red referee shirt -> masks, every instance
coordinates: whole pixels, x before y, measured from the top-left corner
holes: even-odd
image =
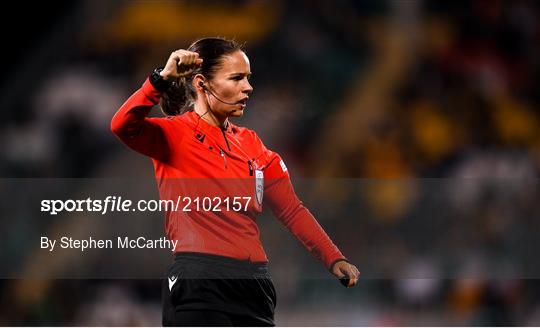
[[[267,149],[253,130],[230,124],[224,129],[210,125],[193,111],[181,115],[162,118],[147,118],[150,109],[160,101],[161,93],[147,80],[121,107],[112,119],[111,126],[113,133],[132,149],[152,158],[161,198],[176,201],[181,197],[180,207],[166,212],[166,232],[169,239],[179,241],[174,252],[195,252],[215,254],[255,262],[268,262],[260,240],[260,233],[255,217],[262,212],[263,204],[269,206],[275,215],[305,247],[329,268],[335,261],[345,258],[308,210],[302,204],[294,192],[286,166],[278,154]],[[203,195],[208,197],[204,211],[201,201]],[[199,203],[195,204],[197,196]]]

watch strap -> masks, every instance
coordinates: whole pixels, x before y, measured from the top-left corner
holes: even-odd
[[[157,68],[155,69],[154,69],[149,78],[150,83],[154,86],[155,89],[161,92],[165,92],[166,91],[171,87],[172,83],[172,81],[168,81],[164,79],[163,78],[160,74],[160,72],[164,69],[162,68]]]

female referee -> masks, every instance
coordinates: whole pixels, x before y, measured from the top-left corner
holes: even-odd
[[[186,50],[178,50],[171,53],[164,68],[155,70],[143,84],[121,107],[112,119],[111,129],[128,147],[152,158],[161,199],[176,199],[177,195],[183,195],[181,209],[166,211],[166,232],[169,239],[178,241],[175,251],[175,258],[169,269],[163,285],[163,325],[194,326],[274,326],[275,290],[267,269],[267,258],[261,243],[255,217],[262,212],[263,201],[300,242],[349,288],[356,284],[360,273],[356,267],[349,263],[294,192],[286,166],[278,154],[267,149],[254,131],[232,124],[229,119],[242,116],[248,99],[253,90],[248,80],[251,74],[249,60],[241,46],[233,41],[220,38],[205,38],[195,42]],[[160,102],[166,118],[147,118],[152,107]],[[212,203],[201,207],[199,196],[203,196]]]

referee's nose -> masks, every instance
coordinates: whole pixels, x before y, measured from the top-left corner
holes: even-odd
[[[249,96],[250,95],[253,93],[253,88],[252,86],[246,78],[242,91],[242,93],[243,93]]]

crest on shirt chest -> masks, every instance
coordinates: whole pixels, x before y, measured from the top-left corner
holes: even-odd
[[[264,174],[262,170],[256,168],[255,173],[255,186],[256,198],[258,205],[262,205],[264,189]]]

